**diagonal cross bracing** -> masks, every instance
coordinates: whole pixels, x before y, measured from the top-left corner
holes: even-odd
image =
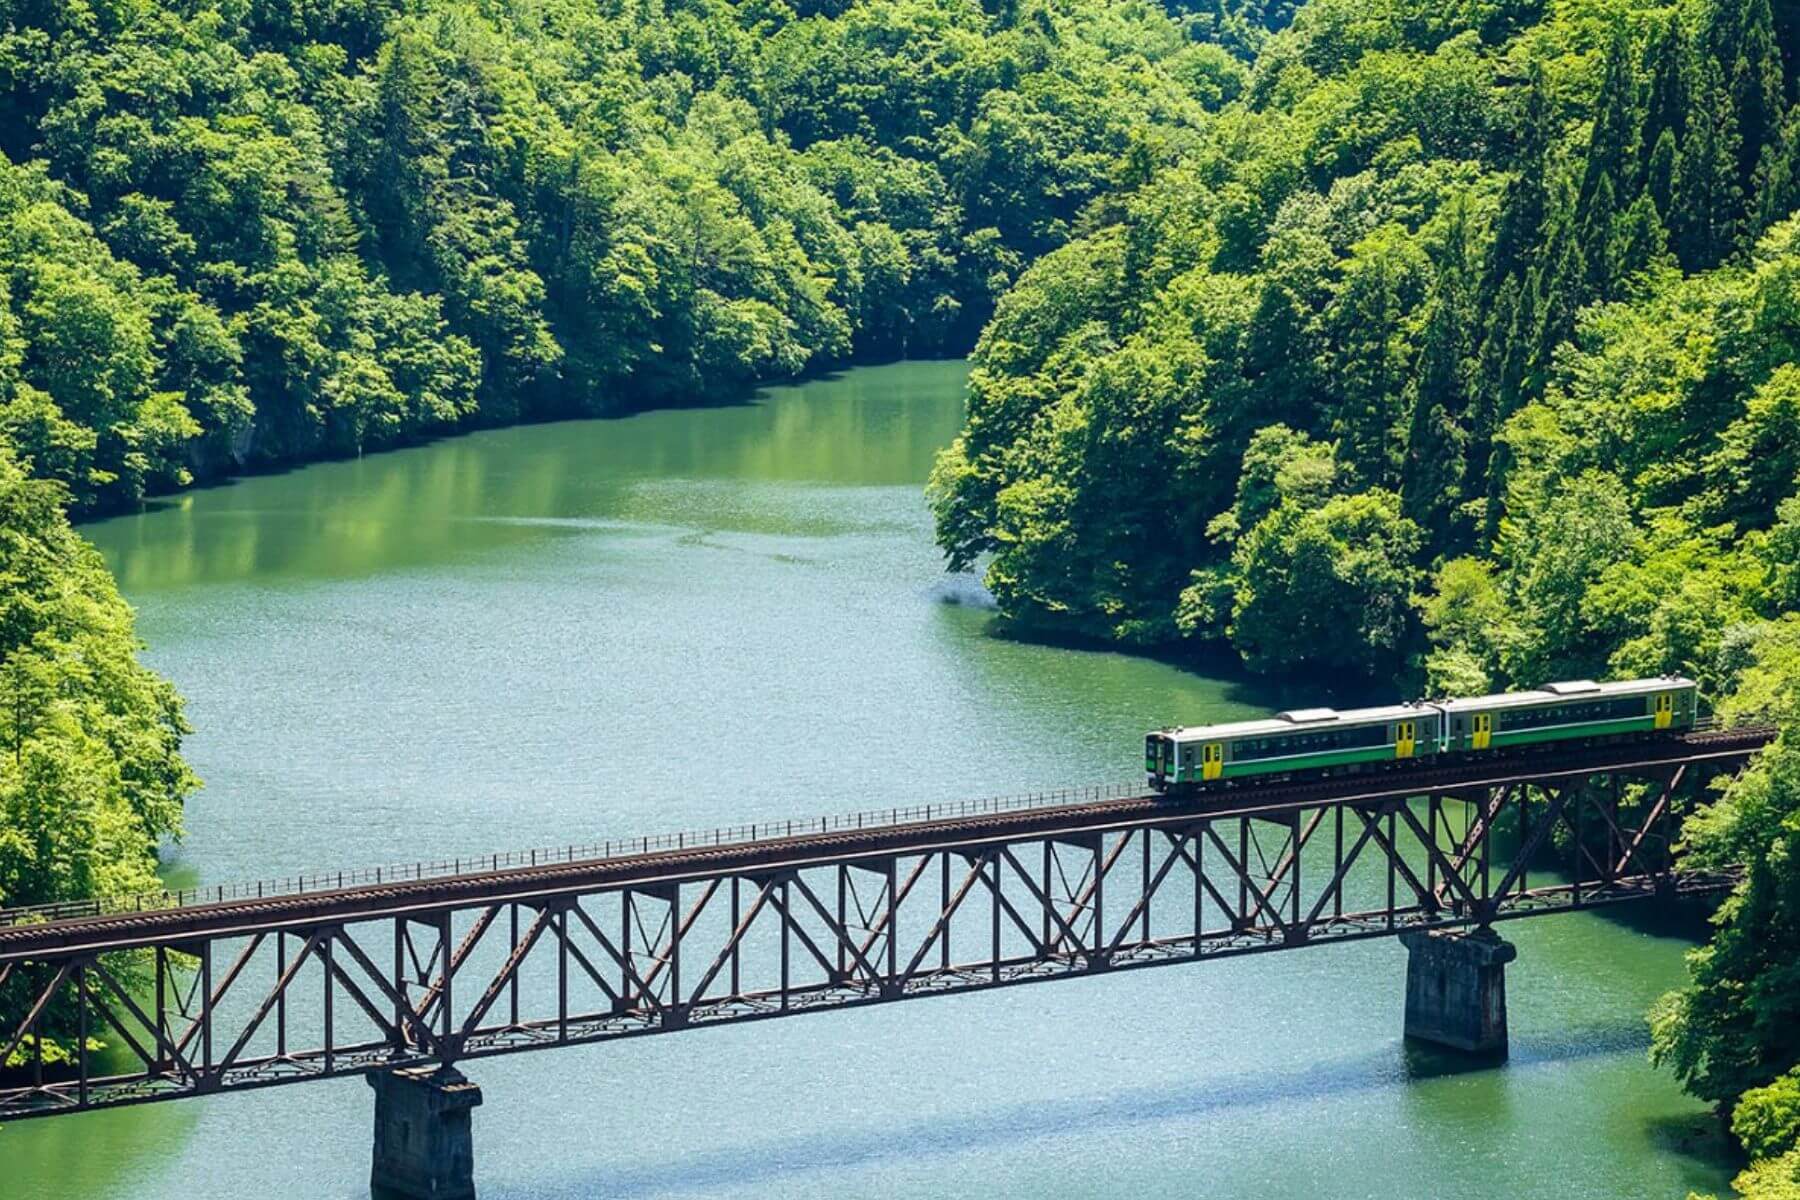
[[[1736,768],[1762,743],[1742,738],[1612,748],[1475,775],[1384,775],[1296,787],[1228,789],[1202,803],[1148,797],[692,850],[374,890],[0,929],[0,977],[27,1008],[17,1025],[0,1029],[0,1057],[29,1061],[53,1014],[82,1007],[92,1034],[126,1052],[103,1060],[82,1054],[66,1082],[31,1071],[31,1083],[0,1087],[0,1120],[266,1086],[1055,978],[1507,920],[1675,893],[1718,892],[1733,875],[1681,870],[1659,849],[1675,842],[1677,801],[1709,771]],[[1621,775],[1658,781],[1625,825],[1610,807],[1608,782]],[[135,971],[153,970],[154,991],[112,967],[115,954],[135,951]],[[331,1040],[333,997],[363,1032]],[[1464,803],[1472,815],[1460,831],[1440,811],[1442,796]],[[1281,834],[1280,852],[1264,859],[1250,823]],[[1609,848],[1550,837],[1556,826],[1590,831]],[[852,869],[877,880],[871,904],[847,881]],[[315,962],[325,987],[296,985]],[[391,966],[362,949],[392,943]],[[576,996],[570,979],[594,985]]]

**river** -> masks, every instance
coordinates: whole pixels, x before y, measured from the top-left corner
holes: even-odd
[[[912,362],[768,390],[749,405],[504,430],[192,492],[88,529],[138,610],[148,659],[189,697],[191,760],[205,779],[170,873],[207,882],[1133,778],[1143,728],[1247,715],[1290,700],[1131,656],[1024,644],[997,637],[977,586],[942,575],[920,483],[961,422],[962,364]],[[794,1197],[1670,1197],[1722,1187],[1731,1172],[1701,1110],[1645,1060],[1644,1008],[1682,977],[1683,942],[1654,927],[1577,914],[1510,925],[1513,1059],[1505,1068],[1444,1074],[1400,1042],[1404,951],[1383,940],[477,1062],[476,1174],[485,1198]],[[356,1079],[11,1126],[0,1133],[0,1197],[354,1197],[366,1195],[371,1094]]]

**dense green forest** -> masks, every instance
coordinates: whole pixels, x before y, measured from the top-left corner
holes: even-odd
[[[142,887],[195,782],[179,758],[180,701],[137,663],[129,610],[67,520],[237,470],[392,446],[467,427],[710,400],[837,363],[974,350],[968,425],[930,484],[940,539],[953,567],[980,566],[1010,627],[1196,654],[1234,653],[1253,671],[1377,681],[1384,691],[1469,692],[1585,675],[1690,673],[1721,712],[1781,721],[1782,741],[1688,827],[1695,860],[1753,864],[1683,988],[1653,1013],[1653,1054],[1724,1115],[1755,1161],[1739,1185],[1759,1198],[1800,1194],[1800,306],[1800,7],[1791,0],[1305,0],[599,0],[181,0],[0,0],[0,734],[0,904]]]
[[[1412,668],[1436,691],[1622,671],[1688,670],[1715,686],[1720,638],[1796,600],[1782,567],[1796,536],[1797,433],[1800,229],[1782,221],[1796,205],[1800,125],[1781,47],[1794,43],[1764,0],[1728,0],[1667,10],[1633,3],[1459,9],[1363,0],[1313,0],[1256,60],[1248,89],[1173,166],[1115,201],[1119,219],[1037,261],[1004,298],[976,350],[969,425],[933,478],[941,543],[957,565],[989,555],[987,579],[1004,612],[1018,624],[1132,643],[1227,643],[1255,670],[1344,670],[1385,681]]]
[[[1233,652],[1253,671],[1405,683],[1425,694],[1467,694],[1561,678],[1688,673],[1726,714],[1777,719],[1787,732],[1757,767],[1690,822],[1686,847],[1697,862],[1753,864],[1747,882],[1722,909],[1716,941],[1693,956],[1691,986],[1666,998],[1653,1016],[1654,1056],[1724,1114],[1757,1163],[1739,1182],[1754,1197],[1800,1196],[1800,557],[1800,155],[1794,74],[1800,9],[1759,0],[1429,6],[1400,0],[1312,0],[1260,48],[1245,88],[1172,163],[1110,201],[1115,218],[1036,261],[1001,300],[975,351],[968,424],[931,483],[940,540],[954,566],[980,564],[1006,619],[1021,628],[1132,644]]]
[[[463,427],[727,397],[752,382],[857,359],[965,352],[1022,265],[1067,241],[1094,202],[1199,138],[1207,115],[1243,92],[1258,28],[1242,11],[1171,14],[1144,4],[1071,0],[995,15],[970,0],[881,0],[795,9],[783,0],[487,3],[3,0],[0,24],[0,430],[42,475],[65,482],[79,512],[116,507],[149,492],[261,464],[354,453]]]
[[[183,803],[198,783],[178,752],[186,728],[180,701],[169,684],[138,663],[133,618],[98,553],[71,529],[65,513],[68,496],[61,483],[31,478],[8,449],[0,445],[0,906],[138,893],[155,889],[158,843],[181,832]],[[0,981],[0,1013],[15,1027],[41,985],[18,974]],[[63,1048],[46,1043],[45,1060],[57,1062]],[[31,1046],[15,1050],[16,1064],[30,1061]],[[73,1002],[62,998],[66,1018],[73,1026]]]
[[[1252,56],[1289,10],[1236,3],[1182,9],[1082,0],[991,10],[969,0],[577,2],[17,0],[0,0],[0,561],[4,565],[0,728],[15,752],[0,758],[0,905],[24,905],[152,887],[158,840],[175,835],[194,780],[180,759],[181,705],[167,686],[137,665],[131,618],[99,561],[67,524],[203,478],[403,443],[461,428],[735,397],[755,382],[863,359],[966,352],[1023,266],[1092,225],[1091,210],[1201,141],[1204,122],[1245,90]]]

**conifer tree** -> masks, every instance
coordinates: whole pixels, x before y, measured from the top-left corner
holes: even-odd
[[[1547,185],[1554,130],[1545,77],[1541,66],[1533,62],[1521,120],[1520,148],[1502,199],[1482,290],[1483,307],[1489,306],[1506,280],[1513,276],[1523,277],[1534,261],[1548,209]]]
[[[1419,364],[1407,397],[1411,416],[1402,482],[1403,513],[1423,529],[1429,553],[1446,549],[1451,539],[1451,520],[1462,488],[1469,437],[1463,423],[1468,406],[1470,321],[1466,279],[1461,265],[1450,265],[1440,272],[1429,306]]]
[[[1587,152],[1587,160],[1578,200],[1579,221],[1584,229],[1610,223],[1613,212],[1596,208],[1602,181],[1610,181],[1610,198],[1628,204],[1636,195],[1640,165],[1637,94],[1638,82],[1631,60],[1629,36],[1622,24],[1616,28],[1606,54],[1602,86],[1597,100]]]
[[[1751,193],[1757,207],[1749,216],[1745,242],[1752,244],[1769,228],[1789,215],[1800,205],[1800,104],[1788,111],[1779,137],[1767,146],[1752,182]]]
[[[1587,265],[1574,223],[1574,218],[1566,187],[1547,226],[1544,251],[1527,284],[1533,294],[1537,320],[1526,384],[1529,396],[1541,396],[1556,347],[1573,336],[1577,314],[1587,298]],[[1605,255],[1605,236],[1593,251],[1598,258]]]
[[[1608,245],[1608,261],[1612,276],[1612,291],[1615,299],[1626,292],[1628,283],[1668,253],[1668,233],[1653,199],[1646,191],[1627,209],[1615,218]]]
[[[1667,220],[1673,212],[1679,157],[1675,132],[1665,127],[1658,138],[1647,163],[1644,194],[1652,200],[1660,214]]]
[[[1499,347],[1491,403],[1477,422],[1481,456],[1469,456],[1469,477],[1475,484],[1486,483],[1483,540],[1491,544],[1498,531],[1509,459],[1495,440],[1504,422],[1523,404],[1528,392],[1538,308],[1534,293],[1523,281],[1513,280],[1502,293],[1500,306],[1496,308],[1495,323],[1505,319],[1504,332],[1499,334]]]
[[[1647,42],[1643,71],[1647,77],[1644,115],[1639,146],[1648,164],[1655,156],[1665,134],[1672,149],[1686,131],[1688,106],[1688,64],[1689,52],[1678,12],[1669,18]],[[1659,200],[1659,208],[1667,214],[1666,202]]]
[[[1686,269],[1697,270],[1716,265],[1730,252],[1736,242],[1743,205],[1737,170],[1740,141],[1735,111],[1717,62],[1702,60],[1692,123],[1682,143],[1676,178],[1671,225],[1678,256]]]
[[[1614,298],[1618,272],[1614,251],[1613,233],[1620,214],[1616,210],[1613,185],[1610,176],[1601,174],[1595,187],[1592,198],[1580,223],[1580,243],[1585,249],[1586,271],[1584,300],[1605,300]]]
[[[1738,139],[1736,150],[1737,179],[1740,186],[1748,186],[1762,161],[1766,147],[1779,142],[1783,116],[1783,72],[1769,0],[1719,0],[1713,16],[1712,38],[1715,54],[1735,114]]]

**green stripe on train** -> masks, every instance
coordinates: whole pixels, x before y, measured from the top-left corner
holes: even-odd
[[[1654,716],[1647,714],[1640,717],[1581,725],[1577,727],[1547,728],[1515,730],[1496,729],[1491,736],[1491,746],[1525,745],[1595,736],[1605,736],[1617,733],[1646,732],[1654,731]]]
[[[1384,746],[1296,756],[1267,760],[1229,761],[1224,764],[1224,778],[1230,778],[1333,766],[1395,761],[1394,746]],[[1415,751],[1415,757],[1430,757],[1434,752],[1433,747],[1421,744]]]
[[[1237,778],[1335,766],[1395,761],[1394,747],[1386,746],[1268,760],[1228,761],[1223,766],[1222,778]],[[1627,733],[1652,732],[1655,728],[1653,714],[1572,727],[1517,730],[1496,730],[1491,736],[1490,749]],[[1422,740],[1415,751],[1415,758],[1432,758],[1437,753],[1434,742]],[[1202,782],[1200,766],[1181,770],[1177,782]],[[1452,744],[1451,751],[1458,753],[1481,753],[1467,747]],[[1686,727],[1684,722],[1670,728]]]
[[[1223,764],[1222,778],[1238,778],[1264,774],[1275,774],[1333,766],[1395,761],[1394,746],[1385,746],[1265,760],[1229,761]],[[1197,763],[1192,768],[1183,767],[1177,782],[1211,782],[1202,779],[1202,767]],[[1432,757],[1435,753],[1434,748],[1421,744],[1414,757]]]

